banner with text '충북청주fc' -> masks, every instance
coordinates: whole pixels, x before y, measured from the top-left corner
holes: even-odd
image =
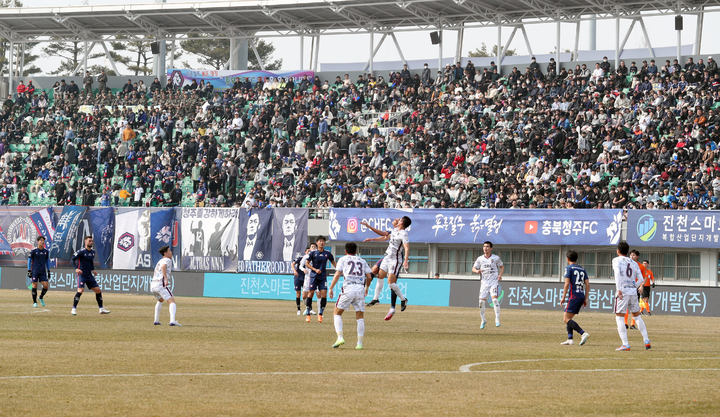
[[[680,211],[636,210],[629,210],[627,222],[627,243],[633,246],[672,247],[699,248],[717,248],[720,243],[720,212],[714,211],[694,211],[684,210]]]
[[[589,210],[513,209],[351,209],[331,209],[330,214],[329,231],[330,240],[349,241],[360,241],[377,235],[361,223],[366,223],[375,228],[384,231],[391,231],[393,219],[407,216],[413,221],[409,231],[410,242],[428,243],[480,244],[487,240],[497,244],[562,245],[614,245],[619,242],[622,222],[622,210],[587,209]]]
[[[238,215],[244,215],[244,211],[236,208],[182,208],[182,212],[180,228],[183,236],[182,245],[181,269],[185,271],[195,271],[236,272],[238,263]]]

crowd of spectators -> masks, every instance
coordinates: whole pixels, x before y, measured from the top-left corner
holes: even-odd
[[[407,67],[388,76],[361,75],[354,81],[347,75],[332,80],[308,79],[236,79],[232,88],[220,91],[202,80],[177,89],[156,79],[149,87],[129,79],[122,89],[109,90],[105,73],[96,77],[86,74],[82,87],[61,80],[50,90],[38,90],[22,81],[4,103],[0,117],[0,204],[40,204],[292,207],[576,208],[720,209],[720,168],[718,160],[720,137],[720,77],[717,64],[710,56],[706,62],[689,58],[683,67],[677,61],[659,66],[652,60],[612,68],[606,58],[591,70],[584,65],[558,70],[553,59],[544,69],[534,59],[523,71],[515,68],[505,74],[494,64],[482,69],[458,63],[432,74],[427,65],[414,76]]]

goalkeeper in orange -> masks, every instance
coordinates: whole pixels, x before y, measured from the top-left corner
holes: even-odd
[[[640,307],[642,312],[643,308],[647,309],[649,314],[650,314],[648,302],[650,287],[649,281],[652,279],[654,284],[654,277],[649,269],[646,268],[650,263],[646,260],[641,263],[639,261],[640,252],[636,250],[632,250],[630,253],[630,258],[638,264],[642,276],[644,280],[643,285],[643,290],[642,299],[638,293]],[[626,310],[625,319],[626,328],[628,328],[628,321],[629,315]],[[629,328],[632,329],[636,329],[634,320],[631,321]],[[645,295],[647,290],[647,298]]]

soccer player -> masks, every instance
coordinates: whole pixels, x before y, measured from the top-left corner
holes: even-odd
[[[324,311],[327,301],[327,284],[326,265],[329,260],[335,268],[337,263],[331,253],[323,248],[326,241],[324,236],[319,236],[316,241],[317,245],[317,250],[310,253],[306,262],[306,268],[310,270],[310,275],[311,281],[306,302],[307,309],[306,312],[306,322],[310,322],[312,306],[312,298],[317,289],[320,299],[320,307],[318,315],[318,321],[322,324]]]
[[[303,259],[307,260],[306,256],[312,251],[309,245],[306,250],[304,255],[299,255],[291,264],[294,276],[294,284],[296,295],[297,315],[301,315],[301,295],[304,300],[303,290],[304,282],[305,278],[305,274],[304,269],[300,268]]]
[[[642,278],[641,280],[644,280],[647,273],[645,266],[639,262],[639,257],[640,253],[636,250],[631,250],[629,256],[630,258],[638,264]],[[628,323],[629,313],[627,310],[624,317],[625,325],[626,328],[637,330],[636,324],[634,320],[630,323]],[[641,295],[639,294],[637,295],[640,306],[640,310],[642,313],[642,308]],[[628,328],[628,324],[631,325]]]
[[[357,245],[351,241],[345,245],[345,256],[338,261],[335,273],[330,286],[330,298],[332,299],[334,295],[334,288],[341,274],[344,276],[344,282],[334,310],[334,325],[338,338],[332,347],[337,348],[345,343],[343,331],[342,313],[352,305],[356,314],[358,339],[356,347],[359,350],[363,348],[363,340],[365,328],[364,321],[364,300],[368,293],[370,274],[370,269],[365,260],[356,255],[357,251]]]
[[[393,228],[392,232],[382,231],[371,226],[365,222],[360,223],[380,236],[376,238],[366,238],[365,242],[371,241],[388,242],[388,247],[378,272],[378,279],[381,280],[388,276],[388,285],[394,294],[401,299],[401,311],[405,311],[408,299],[402,293],[397,283],[398,276],[400,271],[400,259],[404,258],[402,266],[406,271],[409,266],[409,238],[407,229],[412,223],[411,219],[407,216],[394,219],[392,223]],[[392,305],[384,320],[388,321],[395,315],[395,309]]]
[[[75,271],[77,275],[77,292],[74,298],[73,307],[71,311],[72,316],[77,314],[76,308],[82,294],[86,285],[96,293],[96,300],[98,304],[100,314],[109,314],[110,312],[103,307],[103,300],[101,290],[94,277],[97,276],[97,272],[95,271],[93,262],[95,255],[93,248],[93,238],[87,235],[84,239],[85,247],[75,253],[71,259],[72,265],[76,268]]]
[[[495,321],[496,327],[500,327],[500,308],[498,300],[499,290],[499,281],[501,281],[504,273],[504,264],[498,256],[492,254],[493,243],[487,240],[483,245],[483,250],[484,254],[478,257],[473,265],[472,272],[481,274],[481,286],[479,295],[479,299],[481,318],[481,329],[484,329],[487,321],[485,316],[486,302],[489,294],[492,298],[495,315]]]
[[[378,279],[375,288],[375,294],[372,302],[366,303],[366,307],[375,305],[379,303],[379,299],[383,286],[383,279]],[[380,266],[385,258],[381,257],[371,268],[371,275],[370,279],[368,283],[368,288],[372,280],[379,274]],[[391,308],[394,312],[396,306],[397,294],[393,291],[391,291]],[[399,279],[400,272],[397,273],[397,279]]]
[[[304,276],[304,280],[302,288],[302,303],[306,304],[312,281],[308,272],[307,266],[307,262],[310,253],[317,250],[317,243],[310,243],[310,252],[305,255],[300,261],[299,270],[303,272]],[[315,315],[317,314],[311,307],[308,311],[307,307],[303,314],[306,315]],[[320,304],[319,293],[317,296],[318,304]]]
[[[649,268],[649,260],[643,260],[642,264],[645,268],[644,280],[643,285],[642,299],[644,302],[644,306],[647,311],[648,315],[652,315],[649,306],[649,300],[651,289],[655,287],[655,280],[653,272]],[[642,305],[641,307],[641,315],[642,313]]]
[[[573,331],[578,332],[581,336],[580,346],[585,344],[590,335],[581,328],[572,318],[579,313],[580,309],[587,306],[586,296],[585,295],[589,290],[589,283],[588,276],[585,270],[577,264],[578,254],[573,250],[567,252],[566,257],[568,265],[566,268],[564,277],[565,281],[561,303],[564,304],[569,289],[569,299],[566,307],[564,311],[564,322],[566,323],[568,339],[560,345],[573,345]]]
[[[48,278],[50,274],[49,252],[45,247],[46,238],[40,235],[37,239],[37,247],[31,251],[28,260],[28,275],[31,279],[32,285],[32,291],[33,307],[37,307],[37,292],[38,282],[42,283],[42,290],[39,298],[42,306],[45,306],[44,297],[48,290]]]
[[[622,341],[623,345],[615,350],[622,351],[630,350],[630,346],[628,342],[627,331],[623,318],[625,310],[629,310],[632,314],[643,337],[646,349],[650,349],[651,346],[646,327],[640,315],[640,310],[637,296],[639,289],[643,282],[639,266],[635,261],[628,257],[629,245],[625,242],[620,242],[617,246],[617,257],[612,260],[612,264],[616,285],[616,295],[614,311],[616,314],[616,321],[619,335]]]
[[[155,307],[154,325],[161,325],[159,318],[163,303],[165,301],[169,302],[170,320],[169,326],[182,326],[176,320],[176,304],[173,296],[169,288],[169,279],[172,268],[172,252],[169,246],[164,246],[159,249],[159,253],[163,256],[156,265],[150,289],[157,301]]]

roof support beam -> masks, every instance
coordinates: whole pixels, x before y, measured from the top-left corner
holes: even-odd
[[[534,55],[532,51],[528,36],[527,35],[524,24],[523,23],[520,27],[525,41],[529,56],[530,55]]]
[[[116,76],[121,76],[121,74],[118,69],[114,60],[109,52],[105,42],[101,42],[101,46],[103,47],[105,54],[106,57],[109,61],[114,72],[115,72]]]
[[[699,55],[700,53],[702,39],[702,35],[704,22],[704,13],[699,13],[697,16],[696,35],[695,40],[694,55]],[[701,10],[704,10],[704,7],[701,7]]]
[[[395,45],[397,51],[404,65],[408,64],[405,58],[398,42],[394,33],[395,32],[391,32],[390,35],[392,38]]]
[[[645,40],[647,44],[648,51],[651,57],[651,58],[655,58],[654,48],[653,50],[644,22],[644,20],[642,17],[638,20],[640,21],[640,26],[642,30]]]
[[[382,36],[378,44],[373,49],[374,43],[374,35],[372,31],[370,33],[370,51],[371,55],[366,64],[363,68],[363,72],[368,70],[372,73],[374,69],[373,66],[375,56],[379,50],[387,36],[387,33]]]
[[[516,27],[514,27],[508,40],[505,45],[502,49],[502,52],[499,58],[497,63],[498,67],[499,68],[502,63],[502,61],[506,55],[510,45],[518,29],[517,25]]]
[[[633,19],[631,24],[621,44],[620,49],[623,50],[627,42],[638,19]]]

